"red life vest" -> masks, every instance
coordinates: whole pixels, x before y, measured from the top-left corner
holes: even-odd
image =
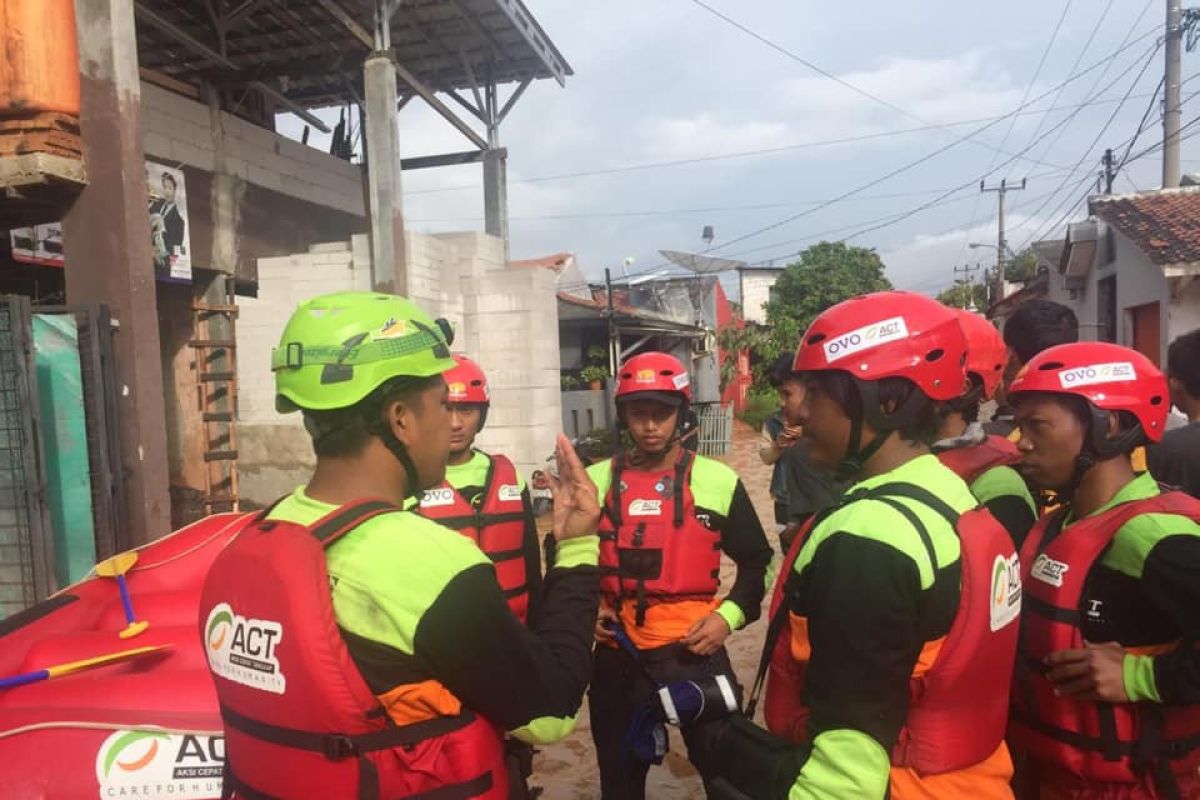
[[[365,520],[397,509],[384,501],[362,501],[338,508],[311,527],[255,516],[216,559],[202,589],[199,620],[210,673],[214,680],[226,735],[226,789],[243,798],[401,798],[424,795],[499,800],[508,796],[501,734],[493,725],[470,712],[397,726],[359,673],[335,622],[324,549]]]
[[[514,465],[503,455],[489,455],[489,468],[482,490],[472,506],[459,491],[446,482],[423,493],[419,509],[420,515],[459,532],[473,540],[495,565],[497,579],[514,614],[523,621],[527,621],[529,594],[524,548],[525,510],[521,488]]]
[[[721,551],[721,533],[710,529],[697,517],[690,482],[695,455],[683,448],[673,470],[652,472],[624,468],[624,456],[615,457],[611,463],[611,479],[598,529],[600,540],[601,591],[605,599],[618,608],[625,599],[632,598],[636,601],[636,622],[643,625],[646,608],[655,603],[693,599],[709,600],[718,592]]]
[[[990,435],[977,445],[954,448],[937,453],[938,459],[961,478],[969,485],[990,469],[1000,466],[1010,466],[1020,462],[1020,454],[1015,444],[1007,439],[994,435]]]
[[[1200,706],[1165,706],[1149,702],[1109,704],[1072,696],[1056,696],[1053,685],[1043,674],[1042,660],[1052,652],[1085,647],[1079,620],[1086,583],[1091,570],[1123,525],[1138,515],[1153,513],[1177,514],[1200,522],[1200,502],[1179,491],[1121,504],[1097,515],[1079,520],[1062,529],[1063,510],[1041,519],[1031,530],[1021,550],[1026,601],[1009,739],[1038,763],[1094,783],[1138,783],[1149,768],[1157,778],[1195,772],[1200,760]]]
[[[909,713],[891,755],[892,766],[914,769],[921,776],[951,772],[978,764],[993,754],[1003,741],[1008,713],[1008,697],[1019,630],[1017,622],[1021,601],[1018,560],[1009,535],[986,509],[976,508],[960,515],[929,491],[911,484],[893,482],[845,497],[842,504],[864,499],[881,500],[901,512],[918,531],[925,530],[918,517],[896,497],[917,500],[950,520],[960,539],[962,572],[959,608],[929,672],[911,679]],[[800,636],[806,639],[806,621],[791,614],[789,595],[797,590],[793,564],[818,519],[810,523],[793,542],[778,576],[772,596],[770,625],[753,697],[767,675],[764,714],[769,731],[797,743],[807,739],[807,710],[801,702],[806,664],[793,655],[791,637],[780,636],[789,623],[800,626]],[[927,546],[936,571],[937,561],[931,545]]]

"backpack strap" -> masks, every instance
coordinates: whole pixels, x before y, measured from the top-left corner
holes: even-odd
[[[397,506],[387,501],[376,499],[362,499],[345,504],[334,510],[311,525],[310,532],[320,541],[324,548],[328,548],[344,535],[368,520],[383,514],[401,510]]]
[[[680,457],[676,463],[673,489],[674,527],[678,529],[683,526],[683,513],[684,509],[683,496],[686,482],[690,481],[691,470],[695,457],[689,450],[683,448]]]

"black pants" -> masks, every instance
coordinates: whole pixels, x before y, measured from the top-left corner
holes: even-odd
[[[509,782],[509,789],[508,800],[528,800],[537,796],[528,785],[528,780],[532,773],[532,762],[535,751],[533,746],[511,737],[505,737],[505,759]]]
[[[649,766],[633,758],[624,740],[635,710],[653,696],[657,688],[627,652],[605,646],[596,646],[593,679],[588,693],[592,736],[596,748],[601,781],[601,800],[643,800]],[[721,674],[735,676],[724,647],[708,657],[694,655],[680,644],[642,651],[642,661],[658,684]],[[720,729],[720,721],[686,726],[682,731],[689,759],[704,779],[706,788],[715,762],[712,742]]]

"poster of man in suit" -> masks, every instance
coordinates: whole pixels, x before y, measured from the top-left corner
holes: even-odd
[[[151,241],[156,278],[160,280],[187,282],[191,280],[191,256],[186,192],[184,174],[179,170],[147,161],[146,174],[148,188]]]

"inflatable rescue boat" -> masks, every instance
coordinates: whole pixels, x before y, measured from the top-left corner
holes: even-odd
[[[220,514],[202,520],[150,544],[100,563],[88,577],[27,610],[0,621],[0,799],[15,800],[38,798],[163,798],[197,800],[220,797],[224,750],[216,694],[208,670],[198,622],[199,597],[204,579],[217,554],[250,517],[245,514]]]

